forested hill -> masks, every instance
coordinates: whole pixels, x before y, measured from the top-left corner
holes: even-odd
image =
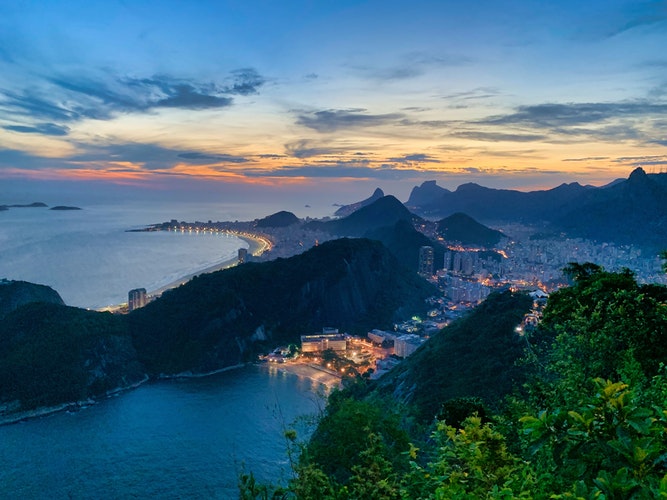
[[[399,401],[413,405],[420,417],[429,422],[438,413],[444,404],[455,398],[474,397],[481,399],[489,407],[497,407],[506,395],[512,392],[524,379],[524,371],[516,365],[516,361],[523,356],[526,345],[525,339],[514,330],[529,311],[533,301],[527,294],[507,292],[491,294],[483,303],[468,315],[434,336],[401,364],[378,381],[378,390],[383,393],[389,393]]]
[[[565,270],[574,284],[550,295],[541,324],[534,330],[514,331],[531,302],[525,295],[508,292],[492,294],[483,305],[431,338],[407,360],[375,382],[362,380],[331,396],[323,416],[294,469],[293,477],[286,486],[264,489],[297,498],[458,499],[574,498],[579,499],[667,499],[667,286],[638,284],[630,270],[612,274],[593,264],[572,264]],[[253,484],[250,476],[242,476],[241,493]]]
[[[340,239],[325,243],[298,256],[262,263],[248,263],[228,270],[199,276],[187,284],[164,294],[161,299],[129,314],[128,319],[141,359],[152,373],[175,373],[186,370],[204,372],[249,360],[258,349],[282,342],[298,342],[299,335],[317,332],[329,325],[351,333],[364,333],[373,328],[389,328],[394,320],[425,310],[425,298],[434,293],[434,288],[415,273],[401,269],[393,255],[379,242],[363,239]]]
[[[63,301],[59,294],[54,290],[47,286],[35,284],[23,281],[14,281],[2,279],[0,282],[0,319],[19,307],[26,304],[34,302],[46,302],[64,305]]]
[[[146,376],[175,375],[183,372],[204,373],[255,359],[253,355],[286,342],[298,343],[300,335],[318,332],[327,325],[352,333],[363,333],[373,328],[391,328],[392,321],[423,313],[426,308],[425,299],[436,291],[414,272],[402,270],[394,257],[380,242],[363,239],[342,239],[328,242],[297,256],[263,263],[248,263],[227,270],[201,275],[144,307],[124,316],[72,308],[57,303],[33,302],[16,307],[0,321],[0,422],[12,413],[48,405],[58,405],[103,395],[112,390],[132,385]]]

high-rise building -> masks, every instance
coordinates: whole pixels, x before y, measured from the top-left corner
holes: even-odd
[[[240,248],[238,251],[238,264],[242,264],[246,262],[248,258],[248,252],[246,248]]]
[[[145,288],[137,288],[129,291],[128,296],[128,310],[131,311],[145,306],[147,301],[146,297],[146,293],[147,293]]]
[[[428,277],[433,276],[434,272],[434,254],[433,247],[429,246],[421,246],[419,252],[419,262],[418,273],[424,277]]]

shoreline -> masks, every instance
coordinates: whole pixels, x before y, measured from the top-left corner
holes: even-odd
[[[326,369],[326,368],[311,364],[297,363],[291,363],[268,363],[266,366],[269,371],[274,370],[294,375],[298,377],[302,377],[325,386],[329,390],[337,389],[342,387],[342,378],[341,376]]]
[[[147,292],[147,296],[153,298],[159,297],[163,293],[168,290],[175,288],[186,283],[195,277],[201,274],[206,274],[236,266],[238,263],[238,255],[231,258],[209,266],[205,268],[186,275],[155,290]],[[259,256],[270,247],[270,243],[263,237],[246,233],[242,234],[233,232],[229,233],[249,244],[248,253],[253,256]]]
[[[195,277],[202,274],[206,274],[230,268],[238,265],[238,255],[185,275],[161,287],[146,292],[146,296],[151,300],[158,298],[165,292],[185,284]],[[267,237],[246,233],[240,233],[229,230],[229,233],[248,244],[248,255],[255,257],[259,257],[266,251],[271,249],[272,244]],[[120,304],[98,308],[96,310],[102,312],[117,312],[127,308],[127,303]]]

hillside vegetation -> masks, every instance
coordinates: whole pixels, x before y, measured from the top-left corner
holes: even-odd
[[[593,264],[573,264],[566,270],[575,284],[551,295],[539,328],[525,335],[520,356],[508,327],[520,319],[526,298],[508,292],[488,297],[487,307],[480,307],[427,342],[403,366],[374,383],[362,381],[332,395],[310,442],[300,443],[292,430],[286,433],[292,452],[301,452],[291,482],[281,487],[258,484],[250,473],[240,477],[241,498],[339,499],[344,498],[383,499],[652,499],[667,497],[667,287],[637,284],[631,272],[610,273]],[[514,353],[504,356],[493,349]]]

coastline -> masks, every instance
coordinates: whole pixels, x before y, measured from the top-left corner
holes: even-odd
[[[103,395],[98,396],[80,401],[64,403],[55,406],[41,407],[30,410],[20,411],[3,415],[0,415],[0,426],[15,424],[26,420],[30,420],[46,416],[64,411],[77,411],[81,409],[97,403],[97,402],[137,388],[151,379],[146,375],[143,379],[130,385],[113,389],[108,391]]]
[[[306,378],[320,384],[325,386],[329,390],[340,388],[342,385],[342,377],[336,373],[319,366],[311,364],[297,363],[288,363],[279,364],[273,363],[266,365],[269,371],[273,370],[280,371],[294,375],[301,378]]]
[[[200,270],[193,272],[155,290],[149,291],[147,295],[152,298],[156,298],[166,291],[177,287],[186,283],[197,275],[210,273],[236,266],[238,263],[238,256],[222,261]],[[249,244],[248,254],[256,257],[259,256],[271,246],[267,239],[260,236],[246,233],[241,234],[239,233],[231,232],[230,233]]]

